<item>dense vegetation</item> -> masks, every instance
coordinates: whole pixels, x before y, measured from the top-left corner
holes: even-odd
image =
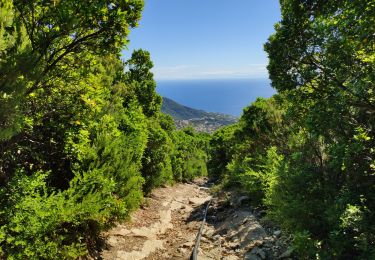
[[[270,99],[259,99],[245,109],[239,123],[216,132],[211,141],[211,155],[209,171],[221,178],[228,184],[240,184],[251,196],[255,203],[265,206],[270,217],[291,233],[294,238],[293,246],[299,259],[375,259],[375,137],[374,128],[375,98],[374,87],[375,77],[375,0],[315,0],[311,1],[281,0],[282,21],[275,26],[276,31],[265,45],[270,61],[268,68],[273,86],[279,93]]]
[[[375,259],[375,135],[374,131],[375,97],[375,0],[313,0],[309,1],[281,0],[282,21],[275,26],[276,31],[264,46],[271,60],[268,67],[273,86],[279,93],[270,99],[260,98],[246,108],[238,124],[222,128],[211,135],[196,132],[191,128],[176,131],[172,117],[161,113],[162,99],[155,91],[150,54],[143,50],[134,51],[129,61],[121,61],[120,53],[127,41],[129,30],[138,25],[144,1],[136,0],[98,1],[46,0],[0,0],[0,258],[15,259],[74,259],[88,254],[96,245],[99,233],[125,218],[142,203],[143,196],[158,186],[176,181],[185,181],[207,173],[219,178],[226,184],[240,186],[250,195],[254,203],[266,208],[269,217],[294,236],[293,248],[299,259]]]
[[[152,64],[148,51],[136,50],[128,61],[122,62],[119,54],[126,43],[129,30],[137,25],[143,6],[143,1],[136,0],[100,1],[39,1],[0,0],[0,258],[15,259],[73,259],[87,254],[90,248],[94,248],[98,234],[118,221],[123,219],[142,202],[143,195],[158,185],[175,181],[184,181],[206,172],[207,137],[190,130],[176,131],[171,117],[163,115],[160,111],[161,97],[155,93],[155,83],[151,72]]]

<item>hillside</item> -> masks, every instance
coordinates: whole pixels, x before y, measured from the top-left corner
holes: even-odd
[[[195,118],[201,118],[205,117],[209,115],[206,111],[195,109],[182,105],[169,98],[163,97],[162,111],[163,113],[171,115],[174,119],[179,120],[185,120]]]
[[[198,131],[205,132],[212,132],[221,127],[224,126],[236,123],[238,119],[233,116],[220,113],[207,112],[203,110],[194,109],[180,104],[169,98],[163,97],[163,102],[161,111],[166,114],[170,115],[174,118],[177,128],[182,128],[191,125]]]

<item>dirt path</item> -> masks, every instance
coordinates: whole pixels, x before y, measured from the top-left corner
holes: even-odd
[[[146,201],[145,206],[134,213],[130,222],[119,225],[105,234],[106,248],[101,254],[102,259],[122,259],[126,260],[151,259],[161,260],[166,259],[189,259],[194,246],[197,233],[200,227],[204,209],[207,202],[212,198],[204,180],[189,184],[176,184],[175,186],[156,189]],[[204,230],[198,259],[221,259],[225,260],[244,259],[256,260],[263,259],[277,259],[284,254],[287,258],[288,252],[279,238],[281,232],[263,228],[245,203],[248,197],[238,197],[230,199],[225,195],[213,199],[207,217],[207,223]]]

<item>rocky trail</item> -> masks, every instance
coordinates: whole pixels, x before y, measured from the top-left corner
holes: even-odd
[[[135,212],[129,222],[121,224],[104,234],[105,246],[98,259],[121,259],[125,260],[142,259],[190,259],[194,247],[197,234],[200,228],[207,203],[212,200],[207,212],[207,221],[204,227],[198,253],[198,259],[218,259],[222,260],[247,259],[251,260],[272,259],[288,259],[291,252],[287,250],[287,240],[281,236],[281,231],[258,222],[260,213],[253,212],[248,204],[249,198],[245,196],[234,196],[225,192],[212,198],[206,180],[201,179],[193,183],[177,184],[173,186],[156,189],[149,198],[147,198],[142,208]]]

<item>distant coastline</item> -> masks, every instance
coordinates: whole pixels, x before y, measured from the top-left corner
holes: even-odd
[[[267,79],[244,79],[198,79],[176,80],[157,80],[157,92],[163,96],[174,100],[181,104],[197,109],[201,109],[210,112],[214,112],[227,114],[235,116],[240,116],[244,107],[248,106],[258,97],[269,97],[277,92],[270,86],[270,81]]]

